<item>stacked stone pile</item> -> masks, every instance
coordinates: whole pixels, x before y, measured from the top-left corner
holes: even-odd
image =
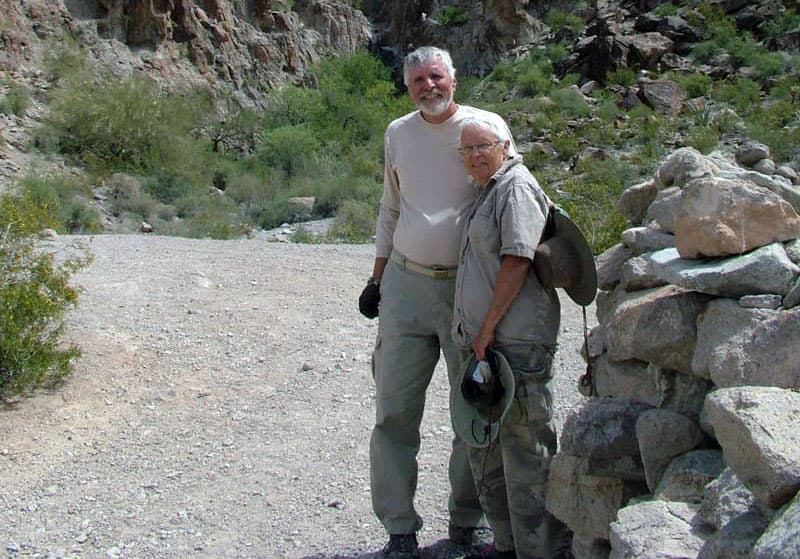
[[[573,531],[573,553],[577,559],[614,558],[800,558],[800,360],[797,355],[800,344],[800,193],[796,172],[791,167],[774,165],[765,146],[748,141],[731,154],[716,153],[706,156],[689,147],[672,152],[651,179],[624,192],[617,207],[633,226],[622,234],[622,242],[598,257],[597,327],[592,331],[584,354],[592,366],[594,395],[565,423],[558,456],[553,461],[548,488],[548,509]]]

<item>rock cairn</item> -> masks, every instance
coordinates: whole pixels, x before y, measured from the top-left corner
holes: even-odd
[[[598,256],[597,327],[591,332],[583,354],[591,365],[593,394],[564,424],[559,454],[553,459],[546,506],[573,531],[572,551],[576,559],[619,558],[800,558],[800,368],[800,216],[800,191],[796,172],[791,167],[775,165],[764,145],[747,141],[730,154],[716,152],[706,157],[690,147],[674,151],[649,180],[625,190],[617,207],[633,226],[622,233],[622,242]]]

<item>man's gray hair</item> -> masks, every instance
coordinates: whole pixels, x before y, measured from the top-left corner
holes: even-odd
[[[498,141],[503,142],[510,141],[510,137],[506,129],[498,123],[496,121],[479,117],[472,116],[464,119],[460,122],[459,131],[459,136],[465,128],[471,127],[487,129],[497,136]]]
[[[455,79],[456,73],[450,54],[446,51],[437,47],[425,46],[417,49],[407,55],[404,60],[403,69],[404,84],[408,86],[410,68],[423,66],[432,62],[438,60],[442,63],[449,74],[450,78]]]

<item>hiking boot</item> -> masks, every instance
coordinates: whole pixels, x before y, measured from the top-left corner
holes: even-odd
[[[415,534],[392,534],[389,541],[383,550],[382,555],[383,559],[420,559],[417,539]]]
[[[475,537],[477,528],[473,527],[457,526],[449,523],[448,530],[448,537],[449,541],[458,546],[466,547],[476,545],[476,539]]]

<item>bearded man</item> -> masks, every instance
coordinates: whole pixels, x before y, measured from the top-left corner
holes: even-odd
[[[359,310],[369,318],[380,317],[372,365],[376,391],[376,421],[370,441],[371,492],[374,511],[391,537],[383,552],[385,559],[415,559],[420,557],[416,535],[423,522],[413,505],[418,473],[417,455],[420,447],[420,426],[423,415],[426,391],[442,352],[446,362],[452,392],[462,361],[450,333],[460,241],[464,222],[478,192],[466,172],[458,151],[460,122],[470,116],[492,121],[511,136],[503,119],[494,113],[454,103],[456,80],[452,59],[446,51],[433,47],[422,47],[410,53],[404,60],[404,83],[417,110],[391,122],[385,133],[384,187],[376,230],[376,255],[372,274],[359,299]],[[449,540],[460,546],[471,545],[482,514],[463,440],[454,436],[449,464]],[[512,142],[508,151],[515,153]]]

